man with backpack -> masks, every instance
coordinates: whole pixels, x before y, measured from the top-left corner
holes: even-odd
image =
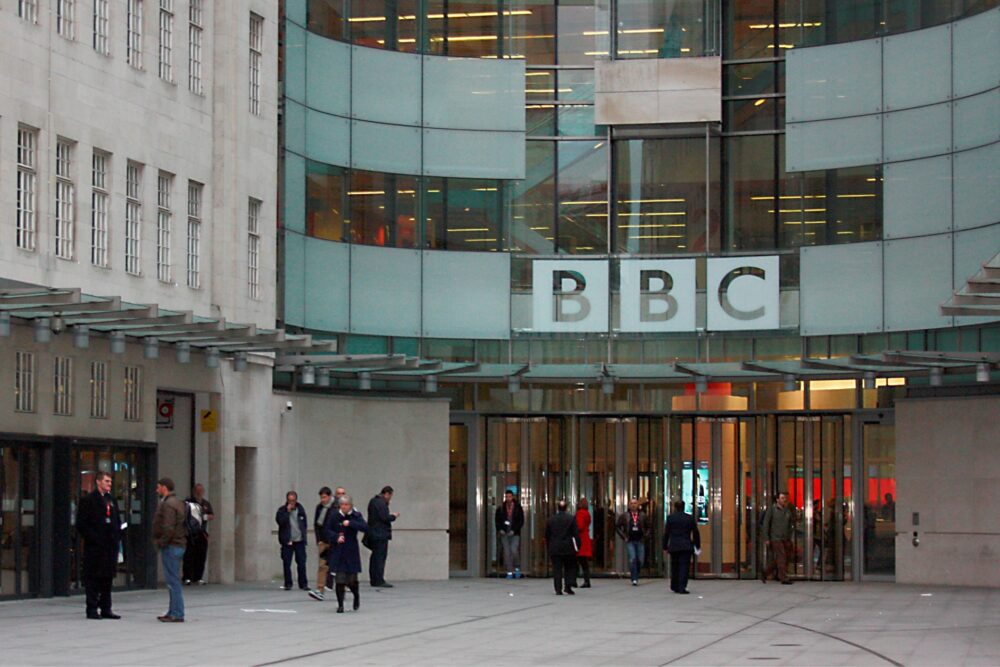
[[[209,522],[214,518],[212,506],[204,496],[204,486],[199,483],[194,486],[192,496],[185,501],[187,512],[186,522],[188,530],[188,545],[185,553],[183,567],[183,580],[186,585],[191,585],[194,581],[199,585],[205,585],[204,574],[209,538],[207,527]]]

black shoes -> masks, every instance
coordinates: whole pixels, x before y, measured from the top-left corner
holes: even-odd
[[[565,590],[565,593],[568,595],[575,595],[574,590],[573,592],[572,588],[569,588]]]
[[[681,590],[679,591],[674,591],[677,593],[686,595],[691,593],[687,590]]]
[[[583,588],[591,588],[591,583],[588,581],[587,581],[580,587]]]
[[[157,621],[168,623],[184,623],[184,618],[178,618],[167,615],[157,617]]]
[[[97,614],[88,613],[87,615],[86,613],[86,618],[92,620],[102,620],[103,617],[101,615]]]
[[[788,580],[781,581],[781,584],[784,585],[792,585],[793,583],[793,582],[789,580]]]
[[[355,597],[353,603],[353,610],[356,611],[360,608],[360,601],[358,597]]]
[[[372,587],[381,588],[391,588],[395,587],[391,584],[387,582],[382,582],[377,584],[373,583],[371,585]]]
[[[344,608],[342,603],[340,604],[339,604],[336,610],[336,613],[344,613]]]
[[[559,595],[563,595],[563,592],[558,590],[554,592],[556,593],[554,594]]]
[[[105,619],[116,620],[121,619],[121,616],[110,612],[106,613],[103,613],[101,617],[101,618]]]

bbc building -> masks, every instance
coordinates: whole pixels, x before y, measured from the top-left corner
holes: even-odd
[[[269,580],[280,573],[273,512],[290,489],[310,508],[320,487],[344,485],[360,507],[386,483],[395,487],[391,581],[502,574],[493,516],[505,491],[514,491],[526,512],[520,563],[527,576],[546,576],[543,525],[559,499],[590,501],[597,576],[619,576],[629,570],[613,519],[635,497],[653,520],[642,576],[662,577],[666,563],[658,544],[668,506],[680,499],[699,522],[703,545],[694,576],[752,580],[764,567],[758,521],[778,490],[788,492],[798,520],[790,575],[821,581],[885,580],[1000,586],[998,521],[974,508],[1000,505],[1000,9],[996,0],[901,1],[423,0],[94,0],[0,2],[0,302],[0,599],[80,593],[80,546],[73,527],[76,504],[105,470],[128,523],[116,588],[150,588],[162,578],[150,537],[156,479],[169,475],[183,497],[199,482],[215,509],[207,577],[211,583]]]

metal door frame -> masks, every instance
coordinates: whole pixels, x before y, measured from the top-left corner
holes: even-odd
[[[893,409],[855,411],[852,426],[853,455],[852,486],[852,530],[855,537],[852,541],[853,581],[895,582],[895,575],[875,574],[865,574],[864,569],[865,532],[864,527],[864,498],[867,476],[867,469],[864,454],[864,425],[871,424],[894,426],[894,410]]]
[[[479,554],[480,536],[476,519],[483,504],[480,482],[485,474],[484,466],[480,465],[480,443],[486,444],[479,431],[483,422],[472,415],[459,415],[451,414],[448,426],[456,425],[465,426],[467,435],[467,481],[466,558],[467,568],[463,570],[449,570],[449,577],[475,577],[480,575],[481,569]]]

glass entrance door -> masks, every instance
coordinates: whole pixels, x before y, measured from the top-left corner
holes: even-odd
[[[39,516],[39,454],[36,448],[20,445],[0,446],[0,597],[33,595],[37,593],[39,581],[38,530],[37,520]]]

